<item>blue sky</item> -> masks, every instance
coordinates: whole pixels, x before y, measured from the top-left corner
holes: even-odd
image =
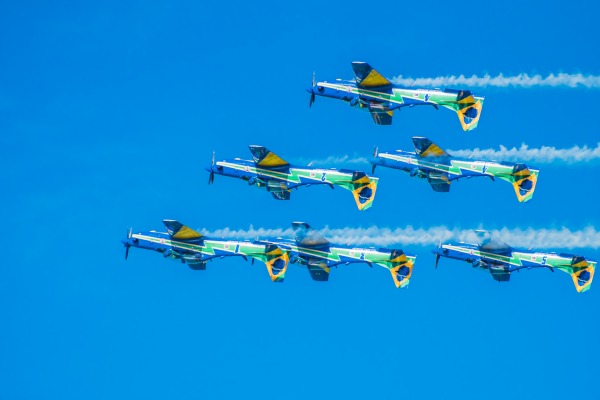
[[[600,76],[595,6],[575,1],[567,7],[551,7],[545,2],[509,2],[501,6],[435,3],[411,4],[215,2],[168,2],[36,3],[3,4],[0,14],[0,159],[5,242],[0,292],[0,399],[156,398],[401,398],[566,398],[577,394],[599,397],[592,375],[599,367],[598,283],[583,295],[577,294],[568,275],[543,271],[523,272],[502,285],[465,264],[443,260],[436,271],[428,247],[397,245],[418,256],[412,282],[406,290],[395,290],[387,271],[355,265],[337,269],[325,285],[311,281],[306,271],[291,266],[282,285],[271,283],[263,267],[232,259],[214,262],[202,273],[146,252],[132,250],[126,263],[121,240],[130,226],[137,230],[161,229],[163,218],[174,218],[200,230],[288,227],[292,220],[304,220],[316,227],[428,227],[441,225],[453,228],[583,228],[599,225],[597,163],[543,165],[533,201],[520,205],[508,184],[483,180],[460,182],[447,194],[434,193],[427,185],[397,171],[378,169],[381,182],[373,208],[361,214],[347,192],[318,187],[295,191],[291,202],[275,202],[268,194],[220,176],[209,187],[205,170],[214,149],[218,157],[248,156],[248,144],[264,144],[285,158],[325,158],[330,155],[371,154],[373,147],[411,149],[411,136],[427,136],[444,148],[458,149],[550,145],[560,148],[598,144],[598,88],[473,88],[487,97],[478,129],[464,134],[454,113],[423,108],[398,112],[391,127],[374,126],[368,114],[320,97],[310,110],[306,91],[315,70],[318,79],[352,78],[351,60],[368,61],[386,76],[431,77],[451,75],[583,73]],[[598,247],[576,249],[589,258],[600,259]]]

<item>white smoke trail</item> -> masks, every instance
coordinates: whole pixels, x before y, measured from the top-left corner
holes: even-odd
[[[514,76],[505,76],[501,74],[493,77],[488,74],[481,77],[474,75],[468,77],[464,75],[454,76],[429,77],[415,78],[406,78],[401,75],[393,78],[392,82],[400,85],[409,86],[439,87],[450,86],[483,87],[489,86],[502,87],[520,87],[524,88],[539,87],[567,87],[574,88],[578,87],[595,88],[600,88],[600,76],[596,75],[570,74],[563,73],[553,74],[552,73],[545,77],[538,74],[531,76],[525,73]]]
[[[293,159],[292,164],[300,166],[309,164],[313,167],[317,167],[328,168],[332,166],[348,165],[363,164],[369,165],[368,158],[364,157],[355,154],[353,155],[329,156],[323,159],[316,159],[312,160],[303,158]]]
[[[539,148],[531,148],[524,143],[519,147],[508,148],[502,145],[497,149],[490,148],[486,149],[477,148],[473,149],[448,150],[448,153],[455,157],[469,158],[471,157],[476,160],[490,160],[524,162],[533,162],[539,164],[546,164],[557,162],[568,164],[591,162],[600,160],[600,142],[595,147],[581,146],[576,145],[569,148],[557,148],[553,146],[543,146]],[[343,166],[369,165],[369,158],[356,155],[342,155],[340,156],[332,156],[319,160],[313,160],[310,164],[314,166],[330,167]],[[297,165],[305,165],[309,163],[307,160],[300,160]]]
[[[558,149],[552,146],[543,146],[540,148],[531,148],[526,144],[523,143],[519,148],[514,147],[510,148],[500,145],[499,149],[481,149],[477,148],[470,150],[448,150],[449,154],[459,157],[472,157],[475,159],[530,162],[542,163],[563,162],[569,164],[594,161],[600,159],[600,142],[593,148],[586,146],[574,146],[570,148]]]
[[[478,242],[480,238],[477,233],[473,230],[436,226],[428,228],[414,228],[410,226],[392,229],[372,226],[367,228],[334,228],[326,227],[319,231],[333,243],[350,244],[357,246],[369,245],[382,246],[402,246],[406,245],[427,246],[435,246],[439,243],[451,240],[455,241]],[[533,247],[537,249],[551,249],[600,248],[600,233],[592,225],[580,230],[571,230],[565,226],[559,229],[511,228],[504,228],[489,231],[492,236],[516,247]],[[253,228],[251,225],[249,229],[234,230],[227,228],[219,230],[206,232],[207,236],[243,239],[250,239],[272,237],[294,238],[294,232],[291,228],[283,229]]]

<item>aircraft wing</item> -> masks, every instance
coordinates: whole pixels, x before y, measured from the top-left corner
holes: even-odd
[[[307,265],[308,270],[310,275],[313,280],[318,281],[328,281],[330,273],[330,268],[323,262],[313,262],[309,261]]]
[[[269,150],[265,147],[257,145],[250,145],[249,147],[256,165],[261,167],[268,168],[288,167],[290,164],[274,153]]]
[[[372,88],[379,87],[390,86],[393,84],[384,77],[376,70],[367,63],[363,62],[352,62],[352,66],[357,84],[358,87],[363,88]]]
[[[434,191],[439,192],[450,192],[450,182],[447,173],[429,172],[428,175],[428,180]]]
[[[392,125],[393,111],[377,111],[373,108],[370,108],[370,112],[373,119],[376,124],[381,125]]]
[[[431,141],[427,138],[423,137],[414,137],[412,138],[416,154],[423,158],[434,157],[444,157],[442,158],[450,157],[448,153],[447,153],[437,145]]]
[[[329,247],[329,242],[322,235],[312,228],[307,223],[303,222],[293,222],[292,227],[295,232],[296,238],[295,236],[296,241],[299,246],[315,248],[322,247]]]
[[[290,200],[291,195],[291,191],[289,190],[285,190],[281,191],[271,191],[272,197],[278,200]]]
[[[493,265],[489,265],[488,268],[491,274],[493,279],[499,282],[505,282],[509,281],[510,277],[510,273],[508,270],[508,266],[504,264],[495,264]]]
[[[203,235],[197,232],[175,220],[162,220],[170,236],[174,239],[188,240],[191,239],[200,239]]]

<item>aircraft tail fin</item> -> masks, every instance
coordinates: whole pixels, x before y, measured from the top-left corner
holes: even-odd
[[[407,256],[402,250],[396,249],[389,250],[385,249],[379,249],[379,251],[385,251],[389,252],[389,260],[380,263],[390,270],[394,283],[397,288],[404,288],[409,284],[413,269],[414,264],[416,257],[412,256]]]
[[[470,131],[476,128],[481,115],[484,99],[482,98],[475,98],[470,91],[464,90],[457,93],[457,103],[459,108],[456,110],[459,120],[464,131]]]
[[[586,260],[583,256],[574,256],[570,266],[572,270],[571,275],[576,289],[579,293],[584,292],[590,289],[594,274],[595,270],[596,262]]]
[[[530,169],[524,164],[515,164],[512,174],[513,186],[519,202],[526,202],[531,200],[536,187],[539,170]]]
[[[265,264],[270,277],[273,282],[283,282],[289,261],[289,252],[282,250],[278,245],[270,244],[266,246],[265,251],[265,255],[266,259]]]
[[[375,197],[378,183],[378,178],[367,176],[363,171],[355,171],[352,176],[351,189],[357,206],[360,211],[365,210],[371,207]]]
[[[193,239],[200,239],[203,235],[186,226],[175,220],[162,220],[170,236],[174,239],[188,240]]]

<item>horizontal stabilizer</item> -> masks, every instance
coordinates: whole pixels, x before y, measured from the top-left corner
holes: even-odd
[[[370,88],[379,87],[390,86],[393,84],[367,63],[363,62],[352,62],[352,66],[357,84],[358,87],[365,88]]]
[[[201,238],[203,235],[197,232],[175,220],[163,220],[164,225],[165,225],[170,236],[174,239],[186,240],[197,239]]]
[[[249,147],[256,165],[261,167],[268,168],[286,167],[290,165],[288,162],[284,160],[274,153],[269,150],[265,147],[257,145],[250,145]]]
[[[416,154],[423,158],[430,157],[449,157],[449,154],[447,153],[437,145],[431,141],[427,138],[423,137],[412,137]]]

